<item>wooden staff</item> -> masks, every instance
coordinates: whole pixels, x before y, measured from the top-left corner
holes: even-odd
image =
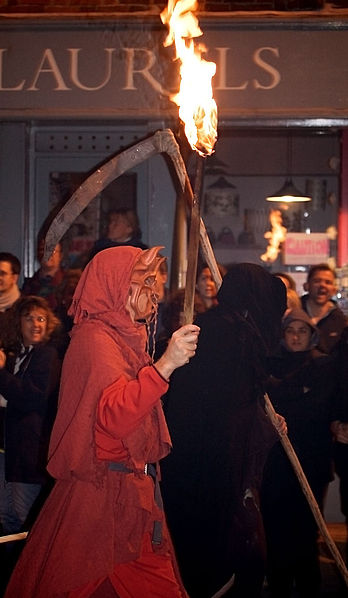
[[[293,447],[286,433],[282,434],[279,434],[282,445],[292,465],[301,487],[311,509],[319,529],[328,547],[348,588],[348,571],[340,553],[329,532],[316,500]],[[268,394],[266,392],[264,395],[266,411],[273,425],[276,427],[277,420],[277,416]]]
[[[192,323],[193,319],[197,268],[198,256],[200,237],[200,198],[203,184],[204,172],[204,158],[201,156],[197,156],[197,162],[195,180],[195,186],[192,199],[188,249],[187,262],[187,268],[184,301],[184,324]]]

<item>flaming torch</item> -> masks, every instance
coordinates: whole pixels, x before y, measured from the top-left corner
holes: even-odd
[[[202,188],[204,171],[204,159],[213,153],[217,137],[217,109],[212,90],[212,79],[216,71],[216,63],[205,61],[201,56],[207,50],[202,43],[196,43],[195,39],[203,34],[195,14],[198,4],[196,0],[169,0],[167,8],[161,13],[162,22],[168,26],[169,30],[167,37],[164,43],[165,47],[175,44],[175,59],[180,61],[180,85],[179,92],[171,96],[171,100],[179,106],[179,116],[184,126],[185,134],[190,145],[197,155],[196,170],[192,202],[191,213],[184,306],[184,319],[186,323],[192,322],[199,242],[200,226],[200,197]]]

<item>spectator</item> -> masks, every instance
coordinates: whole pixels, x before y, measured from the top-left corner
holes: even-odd
[[[74,293],[82,272],[82,270],[78,268],[73,269],[69,269],[65,271],[64,277],[60,285],[56,288],[57,307],[55,312],[62,324],[65,331],[69,332],[71,330],[73,323],[73,318],[67,314],[71,305]]]
[[[31,278],[25,278],[22,290],[22,295],[33,295],[40,296],[46,299],[51,309],[54,311],[58,308],[57,289],[62,283],[64,279],[64,272],[61,265],[63,255],[61,244],[57,244],[52,254],[47,261],[43,261],[45,238],[40,238],[38,242],[38,251],[37,256],[40,266]]]
[[[287,288],[286,290],[287,296],[287,309],[283,316],[284,318],[294,309],[301,309],[301,300],[296,291],[291,288]]]
[[[38,245],[38,259],[40,262],[40,268],[35,272],[33,277],[25,279],[22,289],[22,295],[34,295],[43,297],[48,303],[59,321],[60,325],[56,327],[52,335],[51,342],[56,348],[62,360],[70,340],[68,334],[71,328],[71,321],[67,313],[67,301],[71,300],[73,292],[72,287],[75,288],[81,271],[80,269],[70,270],[64,270],[61,265],[63,256],[61,243],[57,244],[52,254],[47,261],[43,261],[45,239],[40,237]]]
[[[290,289],[296,292],[296,283],[294,279],[291,275],[286,272],[275,272],[274,275],[279,277],[285,285],[287,289]]]
[[[71,340],[64,360],[58,411],[51,438],[48,470],[57,480],[34,526],[7,589],[7,597],[38,598],[77,596],[108,596],[153,598],[156,594],[168,598],[187,598],[178,572],[162,509],[155,463],[169,452],[171,443],[162,409],[161,397],[168,388],[168,381],[173,371],[188,361],[195,354],[198,332],[197,326],[189,325],[175,332],[163,356],[153,365],[145,350],[147,322],[155,308],[154,293],[158,266],[157,247],[143,251],[133,247],[117,247],[100,252],[87,265],[76,288],[70,313],[75,317]]]
[[[135,210],[127,208],[118,208],[120,209],[110,211],[108,214],[108,221],[106,237],[101,239],[97,240],[90,254],[90,259],[100,251],[108,248],[122,246],[129,246],[138,247],[145,250],[148,247],[141,241],[141,232],[138,217]]]
[[[0,312],[3,312],[12,306],[15,301],[20,297],[20,292],[18,286],[18,281],[21,269],[21,265],[20,262],[16,256],[7,252],[0,252]]]
[[[319,506],[322,510],[328,484],[332,479],[332,443],[330,427],[337,390],[337,379],[333,357],[320,354],[316,349],[319,336],[308,315],[300,308],[291,311],[283,321],[283,331],[282,346],[279,352],[269,360],[269,373],[268,392],[275,409],[286,418],[290,439]],[[291,598],[295,582],[299,598],[320,597],[321,580],[318,547],[318,534],[316,522],[288,458],[279,442],[271,450],[264,469],[261,497],[262,512],[267,542],[267,576],[271,598]]]
[[[196,288],[194,300],[194,317],[198,314],[203,313],[208,309],[217,305],[217,289],[210,270],[206,263],[201,263],[197,269],[196,284]],[[185,289],[180,289],[169,301],[167,312],[168,329],[172,332],[180,326],[183,322]],[[223,265],[219,264],[218,267],[222,278],[226,273],[226,269]]]
[[[58,322],[45,300],[39,297],[27,296],[19,299],[12,308],[8,323],[11,327],[7,334],[3,349],[0,350],[0,392],[6,402],[5,419],[5,474],[7,497],[13,507],[16,516],[14,520],[7,519],[8,505],[1,504],[1,522],[4,532],[8,534],[20,531],[28,516],[30,510],[48,478],[46,470],[47,454],[49,436],[55,413],[60,371],[60,364],[56,351],[48,342]]]
[[[335,347],[339,340],[343,330],[347,325],[347,319],[341,310],[332,299],[336,292],[335,281],[335,272],[329,265],[324,263],[314,265],[310,268],[304,288],[307,293],[301,297],[302,307],[310,317],[313,324],[317,326],[320,336],[318,348],[321,352],[329,354]]]
[[[286,306],[286,293],[284,283],[260,266],[252,264],[234,264],[228,270],[217,295],[218,305],[197,316],[195,322],[201,329],[196,357],[173,375],[169,391],[164,399],[165,410],[174,450],[162,463],[162,485],[165,508],[184,583],[191,598],[210,598],[234,577],[231,593],[223,594],[252,598],[260,595],[265,571],[265,561],[262,522],[258,508],[259,490],[264,459],[277,436],[263,409],[264,359],[279,344],[281,319]]]

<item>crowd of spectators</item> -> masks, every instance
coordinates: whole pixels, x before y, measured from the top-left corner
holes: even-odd
[[[300,597],[319,596],[321,586],[316,524],[279,440],[267,432],[259,408],[262,403],[262,392],[267,391],[279,416],[285,418],[288,434],[302,464],[320,508],[324,512],[327,489],[335,474],[339,477],[340,507],[348,525],[348,323],[335,298],[335,272],[326,264],[317,264],[309,269],[303,295],[298,292],[294,279],[286,272],[276,272],[271,276],[282,281],[285,303],[279,302],[281,329],[277,338],[277,290],[265,300],[270,288],[269,275],[261,266],[243,265],[219,266],[224,283],[219,293],[206,263],[199,263],[194,306],[195,321],[202,329],[195,358],[174,373],[164,405],[174,446],[172,454],[163,461],[163,487],[168,520],[184,581],[191,597],[210,596],[231,578],[235,585],[233,597],[247,591],[257,598],[266,574],[271,598],[287,598],[295,586]],[[43,260],[43,242],[38,243],[38,270],[19,287],[21,264],[17,257],[7,252],[0,252],[0,521],[2,535],[16,533],[30,528],[54,483],[46,469],[49,440],[56,413],[61,365],[70,342],[73,320],[69,310],[82,270],[64,268],[62,245],[58,243],[49,259]],[[168,288],[168,268],[165,260],[161,260],[153,296],[154,307],[147,321],[147,352],[154,362],[166,352],[172,333],[182,325],[184,289],[171,295]],[[95,243],[90,259],[104,249],[131,246],[145,250],[137,220],[132,220],[130,209],[110,214],[107,236]],[[259,454],[257,430],[243,437],[247,419],[245,411],[253,407],[266,450]],[[236,468],[237,438],[249,443],[240,459],[241,464],[248,460],[246,487]],[[3,583],[18,556],[11,541],[3,550],[8,567]],[[217,524],[220,531],[220,549],[215,544]],[[226,426],[236,426],[232,436],[225,433]],[[187,521],[195,532],[187,537]],[[251,570],[256,573],[252,581],[246,572]],[[217,519],[219,508],[224,516]]]

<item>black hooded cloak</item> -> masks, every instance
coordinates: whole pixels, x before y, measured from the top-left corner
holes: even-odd
[[[260,266],[252,264],[235,264],[226,274],[218,294],[218,306],[197,317],[195,322],[201,329],[196,355],[187,365],[175,371],[171,379],[170,389],[165,398],[165,410],[173,444],[173,452],[162,461],[162,485],[165,507],[185,586],[191,598],[209,598],[216,592],[236,573],[232,594],[245,597],[258,596],[264,576],[264,556],[262,548],[262,525],[258,508],[258,494],[264,462],[268,451],[277,437],[263,410],[262,399],[262,386],[265,358],[276,346],[280,340],[281,317],[286,307],[286,291],[283,282]]]

